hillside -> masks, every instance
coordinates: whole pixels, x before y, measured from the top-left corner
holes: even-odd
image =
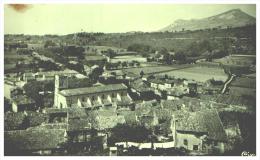
[[[256,19],[253,17],[247,14],[239,9],[234,9],[217,15],[205,18],[199,19],[184,20],[182,19],[177,20],[173,23],[159,31],[163,31],[161,32],[167,31],[172,32],[186,30],[195,30],[211,28],[220,28],[235,27],[239,27],[247,25],[251,25],[256,23]]]
[[[181,51],[185,51],[189,48],[191,44],[206,40],[210,42],[214,48],[224,43],[230,47],[235,46],[244,49],[240,49],[241,54],[255,54],[256,42],[256,25],[251,26],[247,26],[234,28],[224,29],[211,29],[191,31],[179,32],[164,32],[140,33],[126,34],[122,33],[118,34],[106,34],[101,36],[97,36],[95,41],[90,41],[92,42],[86,44],[95,45],[113,46],[115,47],[126,48],[133,44],[139,44],[148,45],[157,50],[161,48],[165,48],[169,50]]]

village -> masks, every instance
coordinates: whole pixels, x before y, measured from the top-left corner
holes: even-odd
[[[179,31],[149,32],[106,33],[94,32],[80,32],[64,35],[43,35],[5,34],[4,48],[4,153],[8,156],[37,156],[41,155],[46,156],[219,156],[240,155],[244,151],[256,154],[256,62],[255,25],[249,24],[244,26],[234,27],[229,26],[201,29],[191,31],[183,28]],[[231,10],[224,14],[237,13],[242,14],[240,10]]]
[[[100,154],[117,155],[162,154],[185,155],[194,154],[200,155],[221,154],[233,147],[228,137],[239,137],[240,129],[231,125],[224,126],[219,114],[232,111],[250,114],[255,113],[255,104],[251,99],[255,99],[255,74],[252,67],[256,57],[246,55],[242,56],[230,55],[212,62],[207,62],[202,59],[190,64],[179,64],[165,65],[160,61],[160,57],[149,63],[146,58],[138,56],[138,52],[128,51],[124,49],[94,46],[89,46],[84,51],[86,60],[80,60],[76,57],[65,57],[72,60],[67,64],[63,64],[41,54],[38,50],[44,49],[44,46],[37,46],[43,48],[30,48],[30,43],[27,48],[13,47],[5,48],[17,54],[13,56],[17,59],[16,65],[30,65],[34,63],[35,68],[27,67],[22,68],[23,72],[16,73],[11,71],[5,74],[5,135],[6,145],[12,147],[12,152],[16,153],[48,155],[53,154],[87,154],[94,151]],[[238,66],[246,69],[241,75],[231,74],[224,70],[223,65],[235,66],[242,63]],[[72,62],[76,64],[84,62],[91,65],[84,65],[84,72],[80,73],[68,65]],[[40,65],[45,62],[52,64],[58,69],[52,70]],[[31,92],[36,95],[29,97],[25,92]],[[113,52],[114,57],[108,56],[107,52]],[[29,84],[39,84],[38,89]],[[31,54],[22,55],[21,50]],[[248,59],[241,63],[241,57]],[[18,56],[23,56],[24,60],[20,60]],[[93,54],[88,55],[88,49]],[[15,151],[12,145],[16,144]],[[38,92],[29,91],[34,89]],[[23,139],[23,143],[19,143]]]

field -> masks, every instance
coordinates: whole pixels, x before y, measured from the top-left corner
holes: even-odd
[[[163,75],[168,74],[169,76],[173,76],[179,78],[184,78],[190,80],[194,80],[200,82],[204,82],[208,80],[213,78],[216,80],[226,81],[228,77],[229,76],[225,74],[223,69],[217,68],[199,67],[195,66],[197,67],[193,67],[177,70],[172,71],[164,73],[163,74]]]
[[[112,64],[113,63],[116,63],[120,61],[120,62],[124,62],[126,61],[131,62],[131,61],[146,62],[147,60],[147,59],[138,55],[127,55],[123,56],[117,56],[111,59]]]
[[[142,70],[144,73],[145,74],[149,74],[158,73],[162,72],[176,69],[175,67],[165,66],[148,66],[150,67],[145,67],[133,68],[123,69],[124,72],[128,73],[132,73],[138,75],[139,75]]]

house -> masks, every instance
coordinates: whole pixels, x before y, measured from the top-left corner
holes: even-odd
[[[154,97],[154,92],[152,88],[146,83],[141,79],[136,79],[138,80],[133,81],[130,83],[131,91],[137,94],[140,100],[141,99],[146,100],[153,99]]]
[[[84,57],[86,58],[85,59],[83,63],[84,64],[89,66],[98,65],[105,65],[103,64],[107,61],[106,57],[99,55],[88,55]]]
[[[6,99],[11,100],[14,96],[19,95],[23,93],[23,90],[19,87],[15,81],[7,80],[5,78],[4,85],[4,96]]]
[[[26,130],[22,130],[6,131],[4,133],[5,138],[4,141],[5,151],[5,155],[20,155],[18,156],[25,155],[49,155],[53,153],[58,152],[64,151],[64,146],[63,146],[66,141],[66,131],[63,129],[32,129],[30,128]]]
[[[160,101],[162,102],[160,103],[162,108],[167,109],[169,109],[173,111],[180,110],[182,106],[183,105],[178,105],[178,103],[175,103],[179,101],[169,100],[162,100],[164,101]]]
[[[14,97],[12,100],[12,111],[15,112],[28,111],[26,110],[35,111],[37,109],[36,106],[36,105],[35,101],[27,96],[23,95],[21,95]]]
[[[24,73],[22,79],[23,81],[27,82],[35,80],[34,74],[30,72],[26,73]]]
[[[167,79],[164,83],[165,90],[167,88],[173,88],[175,83],[175,80],[169,79]]]
[[[109,156],[117,156],[118,154],[118,152],[117,147],[109,147]]]
[[[23,80],[27,82],[28,81],[30,81],[34,80],[39,81],[54,80],[55,75],[72,76],[73,76],[81,78],[85,78],[87,77],[83,75],[74,70],[66,69],[65,70],[59,71],[49,71],[45,72],[29,73],[24,73],[23,76]]]
[[[188,89],[188,93],[192,96],[198,95],[197,94],[197,82],[193,81],[188,81],[187,84]]]
[[[68,77],[60,77],[56,75],[55,78],[55,87],[54,102],[54,106],[58,108],[66,108],[71,107],[76,104],[80,107],[84,106],[84,105],[88,106],[92,108],[98,108],[103,107],[109,105],[109,106],[116,105],[118,103],[126,105],[132,105],[132,100],[130,96],[129,96],[127,92],[127,88],[128,87],[123,84],[119,84],[101,85],[93,87],[76,88],[68,89],[69,84],[68,83]]]
[[[107,148],[107,137],[106,130],[115,125],[119,122],[115,120],[117,114],[111,114],[112,117],[104,120],[101,123],[99,117],[102,115],[96,110],[89,110],[88,108],[80,107],[74,107],[70,108],[50,108],[46,109],[46,113],[50,116],[50,123],[42,125],[41,127],[61,129],[65,129],[67,133],[68,152],[74,152],[93,149],[102,150]],[[111,125],[113,126],[107,125],[108,123]]]
[[[159,84],[163,85],[164,84],[161,80],[157,79],[151,79],[149,82],[151,87],[157,89],[159,88]]]
[[[188,93],[188,89],[187,88],[183,88],[175,87],[174,88],[168,89],[165,91],[166,99],[169,100],[173,100],[178,99],[182,97],[186,94]]]
[[[225,132],[221,121],[217,111],[214,109],[206,109],[196,112],[182,112],[178,111],[174,112],[174,120],[173,124],[172,129],[175,139],[175,147],[180,148],[184,148],[188,150],[207,153],[224,153],[225,148],[224,147],[225,142],[227,141],[227,137]]]

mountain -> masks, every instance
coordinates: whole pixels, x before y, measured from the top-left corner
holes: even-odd
[[[239,9],[235,9],[213,16],[206,18],[198,19],[184,20],[180,19],[175,21],[175,22],[164,28],[159,31],[168,31],[170,32],[186,30],[195,30],[211,28],[220,28],[235,27],[239,27],[247,25],[251,25],[256,23],[256,21],[255,17],[253,17],[244,12]]]

